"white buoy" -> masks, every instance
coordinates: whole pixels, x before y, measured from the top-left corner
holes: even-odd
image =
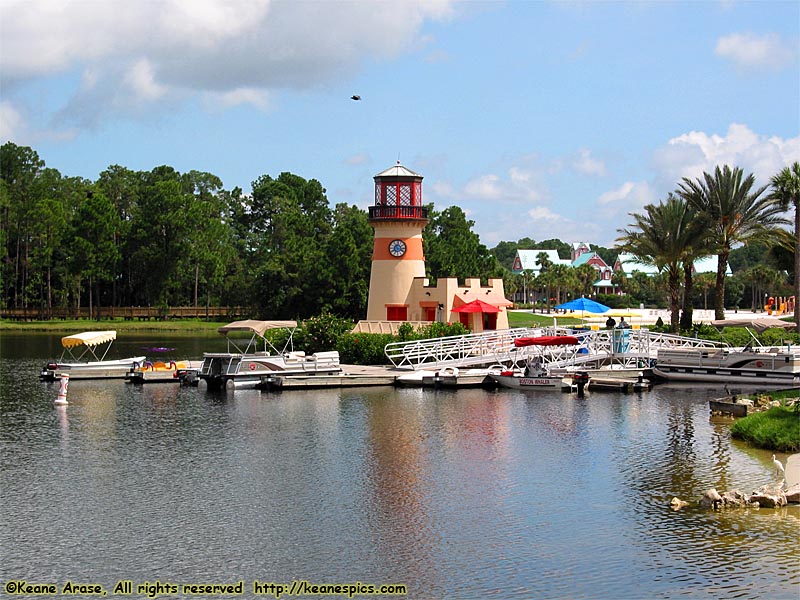
[[[55,405],[68,405],[67,397],[69,378],[69,374],[62,374],[60,381],[59,391],[56,399],[54,402]]]

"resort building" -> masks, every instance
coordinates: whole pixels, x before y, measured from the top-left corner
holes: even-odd
[[[508,328],[507,307],[513,304],[505,298],[502,279],[490,279],[487,286],[482,286],[479,278],[469,278],[461,284],[456,278],[439,278],[435,286],[431,286],[426,276],[422,232],[428,222],[427,208],[422,205],[422,176],[398,163],[374,177],[374,205],[369,207],[369,221],[374,230],[372,262],[367,312],[367,318],[356,325],[353,331],[395,333],[401,324],[424,325],[433,322],[460,322],[474,332]]]
[[[611,281],[614,270],[596,252],[592,251],[591,246],[587,242],[572,243],[570,259],[561,259],[556,250],[548,249],[517,250],[512,266],[512,272],[516,274],[527,273],[535,277],[539,276],[541,272],[540,255],[544,254],[551,265],[562,265],[575,268],[583,264],[589,264],[597,271],[597,278],[592,287],[592,292],[607,294],[617,293],[617,289]]]

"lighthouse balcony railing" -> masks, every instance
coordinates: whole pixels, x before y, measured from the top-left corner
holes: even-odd
[[[376,205],[369,207],[369,219],[373,220],[388,219],[399,219],[420,220],[428,218],[428,208],[423,206],[399,205]]]

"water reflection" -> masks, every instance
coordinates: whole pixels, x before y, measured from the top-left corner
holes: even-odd
[[[591,393],[581,400],[569,394],[474,390],[452,391],[375,389],[263,394],[252,390],[210,393],[171,384],[135,386],[108,382],[73,382],[65,410],[52,406],[58,387],[37,381],[40,357],[0,359],[0,534],[0,564],[5,575],[33,580],[83,577],[112,585],[118,579],[228,580],[233,579],[404,582],[416,598],[572,598],[710,596],[796,598],[798,508],[711,512],[691,507],[674,513],[667,504],[673,496],[695,501],[707,488],[751,490],[772,480],[770,454],[728,439],[726,424],[709,420],[707,400],[716,390],[661,387],[643,394]],[[53,507],[69,507],[53,519]]]
[[[69,422],[67,414],[67,405],[57,405],[55,408],[59,423],[61,445],[62,450],[64,450],[68,447],[69,435]]]
[[[366,462],[369,502],[372,507],[368,514],[368,522],[374,544],[384,548],[402,572],[408,573],[416,581],[428,581],[435,586],[438,579],[435,571],[436,565],[433,555],[433,546],[437,541],[430,520],[430,501],[426,491],[429,487],[430,477],[426,444],[427,433],[423,424],[423,406],[411,392],[395,402],[375,402],[370,405],[367,424],[369,437]]]

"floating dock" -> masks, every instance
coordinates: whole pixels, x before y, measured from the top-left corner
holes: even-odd
[[[256,387],[261,390],[276,391],[302,389],[315,389],[378,386],[394,386],[396,375],[378,375],[341,373],[332,375],[283,375],[278,374],[262,376],[260,382]]]
[[[489,379],[485,372],[478,373],[471,369],[459,372],[455,369],[436,371],[413,371],[387,366],[342,365],[342,372],[338,374],[324,375],[283,375],[277,372],[262,376],[257,388],[264,390],[281,390],[387,386],[445,388],[457,389],[486,386]]]
[[[587,387],[591,390],[614,390],[626,392],[635,391],[648,390],[652,387],[652,383],[648,379],[640,378],[602,377],[596,377],[590,376]]]

